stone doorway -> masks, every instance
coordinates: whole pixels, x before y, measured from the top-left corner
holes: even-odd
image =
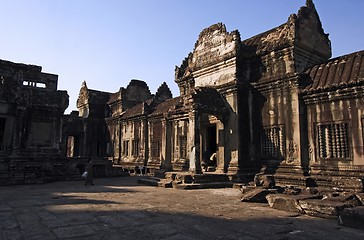
[[[214,125],[207,126],[206,137],[206,150],[210,150],[211,153],[215,153],[217,150],[217,137],[216,128],[216,124],[212,124]]]
[[[5,148],[4,140],[5,138],[5,132],[6,118],[0,118],[0,151],[3,151]]]
[[[206,126],[205,125],[203,137],[202,141],[203,143],[202,161],[209,164],[207,168],[205,168],[205,171],[214,171],[216,170],[217,162],[217,158],[216,153],[215,156],[214,161],[211,161],[211,155],[217,152],[218,149],[217,144],[217,129],[216,124],[210,124]]]

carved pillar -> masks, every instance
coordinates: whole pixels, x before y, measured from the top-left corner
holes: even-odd
[[[201,173],[201,167],[200,163],[201,155],[201,150],[200,142],[201,144],[200,127],[200,118],[199,114],[197,110],[193,110],[193,111],[189,113],[189,131],[188,136],[189,155],[190,153],[189,160],[189,171],[192,172],[197,173]]]

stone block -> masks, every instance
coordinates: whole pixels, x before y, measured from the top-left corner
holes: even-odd
[[[253,186],[249,186],[251,185],[247,186],[243,185],[244,186],[240,186],[239,189],[243,194],[245,194],[250,191],[254,190],[256,188]]]
[[[336,201],[344,203],[349,207],[354,207],[361,206],[362,204],[361,200],[358,198],[356,194],[352,194],[348,193],[350,194],[341,194],[330,196],[324,199],[326,201]]]
[[[317,198],[315,195],[297,195],[275,194],[271,194],[266,196],[269,206],[275,209],[293,212],[304,213],[304,211],[300,205],[298,201],[303,200]]]
[[[364,193],[356,193],[356,195],[355,193],[356,197],[360,200],[362,205],[364,205]]]
[[[362,229],[364,230],[364,208],[362,205],[361,207],[349,208],[344,209],[340,214],[338,220],[339,224],[350,227]]]
[[[274,176],[270,175],[265,175],[257,174],[254,179],[255,184],[256,186],[260,186],[265,189],[271,189],[275,187],[275,181]]]
[[[297,195],[301,194],[302,190],[300,187],[292,186],[287,186],[289,187],[285,187],[284,190],[284,194],[291,195]]]
[[[336,219],[343,210],[348,207],[346,203],[343,203],[339,201],[334,201],[315,199],[305,199],[307,200],[303,200],[299,201],[299,204],[306,214],[317,217]]]
[[[266,195],[274,193],[276,192],[273,190],[269,190],[260,188],[256,188],[256,189],[249,191],[242,196],[241,201],[244,202],[252,202],[263,203],[267,203]]]

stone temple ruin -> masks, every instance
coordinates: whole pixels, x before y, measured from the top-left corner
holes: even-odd
[[[57,90],[57,75],[41,73],[41,67],[0,61],[0,184],[22,183],[79,177],[88,158],[93,158],[97,163],[97,175],[104,176],[119,174],[118,170],[160,174],[175,184],[197,184],[203,182],[247,183],[258,177],[273,176],[276,183],[303,186],[314,186],[343,188],[359,192],[363,192],[364,166],[364,59],[362,51],[331,59],[331,43],[321,24],[318,14],[311,0],[296,13],[292,14],[284,24],[243,41],[238,31],[228,32],[222,23],[215,24],[201,31],[193,50],[175,70],[175,79],[181,95],[173,98],[166,83],[162,83],[156,93],[152,94],[144,81],[132,80],[126,88],[122,87],[115,94],[89,89],[85,81],[82,85],[77,102],[77,110],[68,115],[62,115],[69,104],[67,92]],[[212,153],[216,153],[214,163],[207,164]]]

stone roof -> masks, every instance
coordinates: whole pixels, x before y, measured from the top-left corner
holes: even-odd
[[[240,42],[242,43],[242,52],[249,57],[252,54],[262,55],[290,47],[299,47],[311,52],[326,60],[331,57],[331,43],[328,38],[328,34],[325,34],[318,14],[312,0],[307,0],[306,6],[302,6],[299,10],[297,14],[291,14],[286,22],[279,26]],[[317,44],[312,44],[313,40]]]
[[[132,118],[140,116],[147,114],[150,116],[156,116],[162,114],[167,113],[175,109],[175,107],[179,104],[180,100],[180,97],[175,97],[177,98],[168,99],[165,101],[157,105],[156,106],[155,108],[150,110],[150,109],[153,104],[153,99],[150,99],[142,103],[138,104],[131,108],[125,111],[122,115],[121,119],[125,119]],[[148,110],[150,111],[146,111],[146,109]]]
[[[29,71],[40,72],[42,71],[42,67],[40,66],[28,64],[18,63],[11,62],[6,60],[1,60],[0,58],[0,66],[3,68],[9,67],[12,68],[20,69],[24,71]]]
[[[90,89],[88,89],[89,101],[89,103],[96,104],[104,104],[108,102],[111,94],[112,93],[106,92]]]
[[[310,83],[301,91],[308,92],[324,90],[333,90],[333,89],[362,84],[364,83],[364,50],[357,52],[353,53],[336,58],[330,60],[324,63],[315,66],[304,72],[310,76]]]
[[[293,40],[290,21],[289,21],[279,26],[267,31],[252,37],[243,41],[242,42],[242,48],[244,53],[261,54],[265,52],[268,52],[287,47],[293,44],[292,42]]]
[[[149,106],[151,104],[152,100],[153,99],[151,99],[141,103],[140,103],[126,110],[122,115],[121,119],[126,119],[135,117],[140,116],[145,114],[144,107],[145,105]]]
[[[123,88],[120,88],[119,91],[111,94],[109,99],[109,103],[111,103],[115,102],[119,100],[121,100],[122,92],[122,91],[126,89]]]
[[[176,98],[167,99],[167,100],[161,103],[156,106],[154,111],[149,115],[153,116],[156,116],[165,113],[169,113],[167,112],[173,111],[180,102],[180,97],[176,97]]]

